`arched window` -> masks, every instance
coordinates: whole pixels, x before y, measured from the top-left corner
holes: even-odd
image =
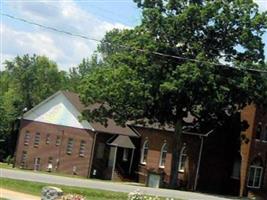
[[[262,124],[263,123],[259,122],[256,129],[256,139],[259,140],[261,139],[262,128]]]
[[[248,179],[247,186],[251,188],[255,188],[259,189],[261,186],[262,179],[263,173],[263,163],[261,158],[259,157],[258,156],[251,164],[249,170],[249,174]]]
[[[185,146],[181,149],[179,161],[178,171],[180,172],[184,172],[185,168],[185,166],[187,158],[187,150]]]
[[[146,164],[147,160],[148,151],[149,147],[148,140],[145,140],[143,144],[141,155],[141,162],[142,164]]]
[[[168,152],[167,149],[167,144],[165,143],[162,145],[160,157],[159,167],[164,168],[165,166],[166,159],[167,153]]]

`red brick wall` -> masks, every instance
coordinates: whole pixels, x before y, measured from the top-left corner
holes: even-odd
[[[158,130],[154,129],[134,127],[141,135],[141,142],[140,149],[142,149],[144,141],[149,140],[149,149],[147,157],[147,161],[145,165],[140,163],[139,166],[139,182],[146,183],[147,176],[148,171],[155,171],[159,173],[164,173],[164,182],[169,183],[169,177],[171,172],[172,152],[171,154],[173,142],[173,133],[168,131]],[[199,149],[200,145],[200,140],[198,137],[194,136],[183,135],[183,143],[185,143],[188,148],[188,153],[187,151],[188,157],[187,170],[183,173],[179,173],[179,179],[185,181],[187,189],[192,190],[193,188],[195,177],[197,165]],[[159,165],[161,148],[164,143],[167,143],[168,147],[168,153],[166,158],[165,167],[160,169]],[[191,171],[188,174],[187,171]]]
[[[241,147],[241,151],[243,158],[242,166],[241,171],[241,195],[246,193],[247,191],[252,190],[249,188],[247,188],[247,182],[250,163],[257,157],[259,157],[262,159],[264,166],[263,166],[265,170],[264,175],[262,182],[262,186],[260,190],[256,189],[252,189],[254,192],[263,192],[267,193],[267,165],[266,167],[267,161],[267,144],[265,141],[256,139],[256,131],[257,125],[260,121],[262,123],[262,127],[263,133],[265,130],[265,125],[267,125],[267,113],[262,108],[258,108],[256,109],[255,105],[251,105],[244,108],[241,114],[242,118],[242,119],[247,120],[249,124],[249,127],[244,133],[249,140],[249,144],[242,144]]]
[[[243,196],[244,193],[246,188],[247,174],[247,173],[249,166],[248,166],[250,154],[251,142],[247,143],[243,142],[241,144],[241,154],[242,158],[241,167],[240,186],[240,196]],[[252,141],[252,135],[254,128],[255,114],[256,110],[254,105],[251,105],[244,108],[241,113],[241,120],[245,120],[248,122],[249,126],[247,130],[240,134],[244,134],[249,141]]]
[[[16,158],[15,162],[17,167],[20,167],[20,165],[23,150],[27,152],[27,159],[25,169],[34,169],[34,158],[39,157],[41,161],[40,164],[40,170],[47,170],[49,156],[53,158],[53,171],[62,172],[62,173],[71,174],[73,173],[73,167],[76,166],[77,171],[77,175],[87,177],[90,163],[94,134],[92,131],[88,130],[69,127],[50,124],[26,120],[22,120],[16,151]],[[69,137],[74,139],[72,154],[68,155],[66,151],[68,140]],[[80,144],[81,140],[85,141],[85,153],[84,157],[79,156]],[[40,142],[38,147],[34,147],[34,140],[36,132],[40,132]],[[26,147],[24,144],[24,137],[27,131],[30,133],[30,138],[29,143]],[[61,144],[58,146],[56,146],[56,136],[60,136],[61,140]],[[46,138],[47,134],[50,134],[50,143],[46,145]],[[57,165],[57,158],[59,162],[57,170],[55,168]]]
[[[267,151],[267,141],[265,141],[264,142],[263,137],[265,130],[265,126],[267,126],[267,114],[264,110],[257,108],[256,111],[256,115],[254,123],[250,152],[249,163],[253,162],[253,161],[256,157],[260,157],[262,159],[265,170],[263,179],[261,191],[263,191],[267,193]],[[256,139],[256,132],[257,124],[260,122],[262,125],[262,137],[260,140]]]

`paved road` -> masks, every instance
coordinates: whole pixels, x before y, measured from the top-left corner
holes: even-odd
[[[131,185],[123,183],[117,183],[106,181],[101,181],[89,179],[72,178],[60,176],[43,174],[35,172],[29,171],[25,171],[5,169],[1,169],[0,176],[1,177],[22,180],[41,182],[51,184],[59,184],[63,185],[80,187],[96,189],[101,189],[110,191],[121,192],[125,192],[127,193],[132,192],[138,189],[145,194],[158,196],[167,197],[178,198],[186,200],[223,200],[236,199],[234,198],[229,198],[218,196],[204,194],[198,193],[188,192],[173,190],[163,189],[159,189],[144,187],[136,185]]]
[[[12,200],[40,200],[40,197],[37,197],[35,196],[22,193],[16,192],[9,190],[4,189],[0,187],[0,197],[5,198]]]

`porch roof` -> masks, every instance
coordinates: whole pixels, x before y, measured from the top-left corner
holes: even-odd
[[[109,145],[114,146],[125,148],[135,149],[135,145],[132,142],[129,136],[122,135],[118,135],[111,143],[108,143]]]

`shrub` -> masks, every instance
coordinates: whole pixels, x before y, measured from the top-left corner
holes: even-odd
[[[66,195],[65,195],[59,198],[61,199],[58,200],[86,200],[86,198],[80,195],[74,194],[68,194]]]
[[[159,200],[161,199],[157,196],[147,196],[143,194],[140,190],[135,190],[137,191],[131,192],[128,194],[128,200]],[[166,200],[175,200],[172,198],[166,198]]]
[[[11,155],[8,155],[4,161],[6,163],[9,165],[11,163],[13,163],[14,159]]]

